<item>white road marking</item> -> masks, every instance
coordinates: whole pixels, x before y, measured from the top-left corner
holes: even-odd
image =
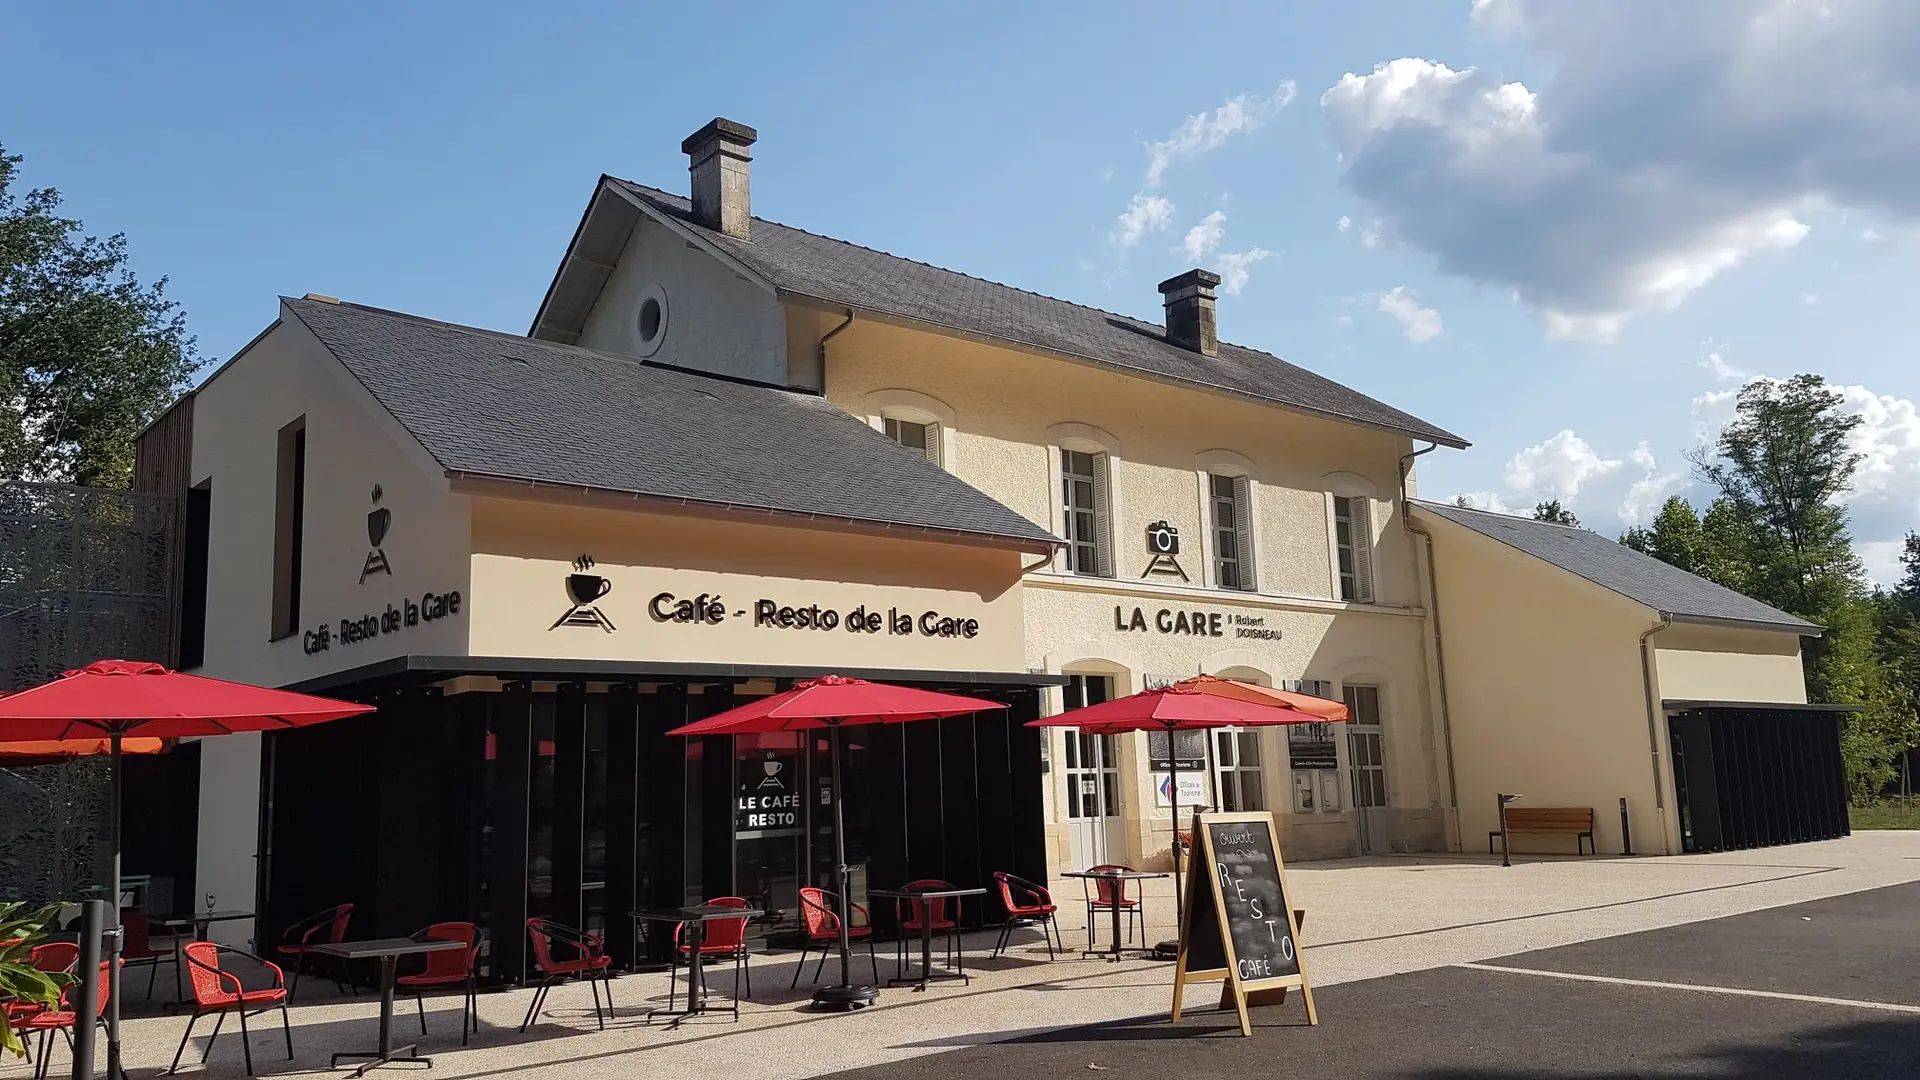
[[[1464,969],[1555,978],[1567,980],[1662,989],[1683,990],[1737,996],[1764,998],[1841,1006],[1908,1014],[1920,1014],[1920,1006],[1739,988],[1610,977],[1546,970],[1512,967],[1470,962],[1453,965]]]

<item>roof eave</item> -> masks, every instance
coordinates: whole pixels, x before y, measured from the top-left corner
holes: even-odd
[[[1708,616],[1660,610],[1656,613],[1663,619],[1675,623],[1761,630],[1796,634],[1807,637],[1822,637],[1826,627],[1801,621],[1788,622]]]
[[[533,491],[612,500],[658,511],[674,511],[734,517],[765,517],[796,525],[822,527],[850,527],[867,532],[904,537],[1002,548],[1038,555],[1051,555],[1065,543],[1057,538],[945,528],[791,510],[719,500],[705,500],[467,470],[450,469],[445,473],[450,484],[474,493],[511,497]]]
[[[777,287],[776,291],[780,299],[843,314],[849,307],[877,321],[926,330],[996,347],[1011,348],[1069,362],[1089,365],[1133,377],[1189,388],[1331,421],[1363,427],[1460,450],[1468,449],[1472,444],[1438,428],[1431,431],[1416,430],[1312,408],[1196,380],[1183,379],[1112,362],[1101,357],[1061,350],[1017,339],[987,335],[958,326],[878,308],[864,302],[829,297]]]

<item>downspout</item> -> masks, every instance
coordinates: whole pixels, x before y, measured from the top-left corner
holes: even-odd
[[[1661,826],[1663,854],[1673,854],[1668,832],[1659,737],[1660,704],[1656,696],[1651,640],[1653,636],[1669,628],[1672,624],[1671,614],[1660,611],[1660,622],[1643,633],[1639,639],[1653,781],[1657,816]]]
[[[828,346],[832,340],[851,326],[855,320],[855,310],[849,307],[844,321],[823,335],[818,342],[817,355],[820,368],[820,391],[823,397],[826,393]]]
[[[1459,808],[1446,669],[1444,661],[1444,645],[1440,614],[1434,542],[1431,533],[1414,523],[1407,484],[1415,459],[1439,448],[1435,442],[1425,449],[1402,456],[1399,461],[1400,518],[1404,529],[1411,534],[1421,537],[1424,543],[1428,585],[1428,615],[1433,641],[1437,677],[1442,739],[1446,763],[1449,809],[1455,839],[1463,844],[1459,816]]]

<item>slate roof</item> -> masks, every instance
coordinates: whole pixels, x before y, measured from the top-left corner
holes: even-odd
[[[1373,427],[1458,448],[1469,445],[1457,435],[1267,353],[1222,341],[1214,358],[1167,341],[1163,326],[1019,289],[758,218],[751,219],[751,241],[743,241],[693,223],[687,198],[628,181],[606,178],[655,211],[678,221],[785,293],[912,320],[1093,362],[1151,379],[1216,390],[1317,415]]]
[[[1763,625],[1817,635],[1821,627],[1632,549],[1589,530],[1550,524],[1525,518],[1417,500],[1418,508],[1533,556],[1680,621],[1699,621]]]
[[[282,298],[285,309],[307,327],[446,470],[480,476],[568,485],[696,502],[1020,541],[1028,547],[1058,543],[1049,532],[817,396],[707,376],[624,357],[345,303]]]

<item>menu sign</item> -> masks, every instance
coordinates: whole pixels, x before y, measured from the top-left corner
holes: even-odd
[[[1288,900],[1274,822],[1270,813],[1196,814],[1193,834],[1198,840],[1197,859],[1191,873],[1175,981],[1172,1019],[1180,1019],[1185,985],[1196,982],[1225,981],[1221,1007],[1235,1007],[1243,1035],[1251,1036],[1247,1005],[1284,1002],[1286,989],[1300,987],[1310,1025],[1318,1020],[1299,944],[1297,915]]]

